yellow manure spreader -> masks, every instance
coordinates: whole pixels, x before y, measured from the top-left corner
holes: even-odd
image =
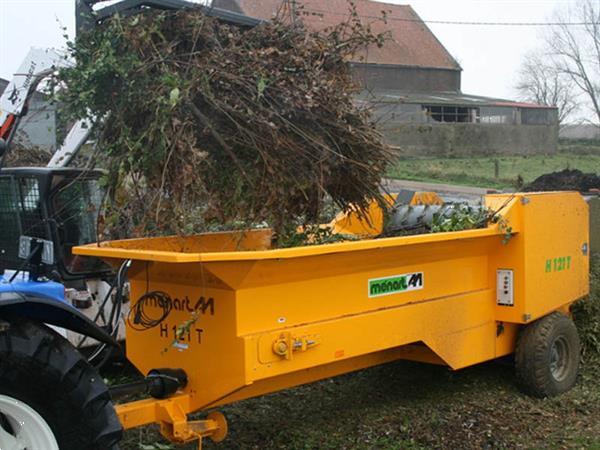
[[[516,376],[525,391],[537,396],[551,396],[568,390],[575,383],[579,362],[579,338],[569,315],[570,306],[588,293],[589,259],[588,206],[578,193],[488,194],[484,206],[499,213],[501,220],[482,229],[352,241],[284,249],[270,249],[271,232],[264,230],[116,241],[77,247],[76,254],[98,256],[116,265],[130,260],[131,308],[127,328],[127,357],[140,371],[161,381],[153,384],[153,398],[117,405],[116,412],[125,429],[158,422],[164,435],[174,442],[202,441],[203,436],[222,441],[228,431],[224,416],[214,411],[204,420],[188,420],[187,414],[215,408],[222,405],[395,360],[404,359],[446,365],[455,370],[515,353]],[[346,218],[346,225],[374,233],[382,221],[380,212],[367,224],[354,217]]]

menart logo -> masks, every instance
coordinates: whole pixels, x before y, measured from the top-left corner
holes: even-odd
[[[382,296],[423,289],[424,283],[423,278],[424,280],[423,272],[395,275],[388,277],[374,279],[370,279],[368,282],[369,298]]]

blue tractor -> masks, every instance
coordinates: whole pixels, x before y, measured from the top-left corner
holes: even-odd
[[[103,348],[117,348],[116,327],[98,325],[64,296],[67,289],[82,291],[86,279],[103,279],[112,286],[116,286],[117,278],[109,266],[96,258],[82,258],[71,253],[73,245],[95,241],[96,221],[102,195],[98,180],[102,172],[63,168],[18,168],[0,170],[0,319],[0,449],[111,449],[120,438],[121,426],[115,413],[108,389],[88,359],[63,337],[67,329],[102,343],[93,349],[99,354]],[[117,324],[122,295],[114,304],[112,320],[104,323]]]
[[[72,246],[96,241],[96,228],[98,213],[103,196],[98,180],[102,172],[68,168],[5,168],[0,171],[0,286],[0,317],[9,314],[37,320],[93,337],[99,341],[114,343],[107,331],[98,326],[65,299],[65,287],[83,291],[85,279],[101,279],[113,282],[112,269],[101,260],[71,255]]]

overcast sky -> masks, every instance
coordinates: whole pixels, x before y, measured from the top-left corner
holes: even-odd
[[[500,27],[430,24],[430,28],[461,65],[463,69],[463,93],[509,98],[515,96],[514,88],[517,72],[523,55],[539,45],[543,27]],[[74,0],[0,0],[0,77],[10,79],[30,47],[62,47],[64,43],[62,25],[72,35],[74,28]],[[543,22],[551,18],[555,10],[573,4],[576,0],[417,0],[407,1],[389,0],[388,3],[411,4],[423,20],[438,20],[481,22]]]

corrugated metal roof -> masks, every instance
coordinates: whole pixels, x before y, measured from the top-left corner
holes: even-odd
[[[370,24],[374,33],[390,32],[391,38],[381,50],[375,46],[354,58],[354,62],[422,67],[456,70],[461,70],[460,66],[409,5],[398,5],[366,0],[356,0],[357,11],[363,23]],[[312,30],[319,31],[347,20],[350,13],[348,0],[296,0],[295,3],[305,24]],[[249,16],[264,19],[271,19],[281,11],[285,12],[290,2],[283,0],[236,0],[242,11]],[[224,0],[215,0],[213,5],[219,7],[225,6]],[[385,13],[388,19],[386,23],[379,19]]]
[[[436,105],[449,105],[469,107],[505,107],[531,109],[557,109],[555,107],[515,101],[491,97],[487,97],[462,93],[450,92],[421,93],[407,92],[397,90],[384,90],[386,91],[368,92],[362,92],[358,97],[359,100],[375,103],[396,103]]]
[[[202,8],[209,15],[224,21],[242,26],[251,27],[258,25],[260,22],[247,15],[241,14],[239,10],[234,7],[235,0],[224,1],[224,6],[228,7],[222,10],[216,3],[211,7],[204,6],[197,3],[186,0],[122,0],[94,11],[94,20],[99,23],[108,18],[116,14],[129,15],[137,13],[146,8],[153,8],[161,10],[175,10],[189,8]]]

